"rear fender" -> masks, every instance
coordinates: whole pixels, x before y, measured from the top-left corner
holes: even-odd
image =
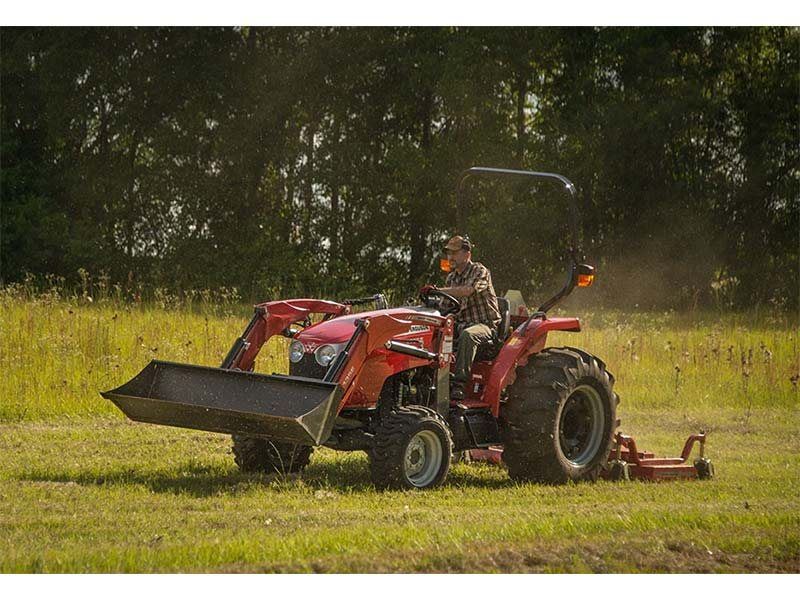
[[[579,318],[553,318],[545,319],[537,318],[526,322],[515,330],[506,342],[493,363],[492,371],[485,388],[484,402],[488,403],[494,416],[499,416],[500,393],[515,381],[516,367],[525,365],[530,355],[541,351],[545,346],[548,332],[555,330],[574,332],[579,332],[581,328]]]

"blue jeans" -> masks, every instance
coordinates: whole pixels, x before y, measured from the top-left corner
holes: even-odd
[[[488,342],[492,339],[493,333],[492,328],[485,324],[479,323],[477,324],[468,324],[463,329],[458,337],[457,344],[455,369],[453,380],[457,382],[463,383],[468,382],[472,365],[479,345]]]

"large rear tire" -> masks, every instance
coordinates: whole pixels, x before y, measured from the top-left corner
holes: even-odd
[[[232,435],[234,460],[243,472],[259,472],[284,474],[301,472],[308,464],[314,447],[260,438],[237,435]]]
[[[503,459],[513,480],[556,484],[584,480],[595,481],[607,461],[617,423],[615,411],[620,398],[613,392],[614,379],[601,360],[579,349],[566,347],[546,349],[530,358],[527,364],[517,368],[515,381],[508,389],[508,397],[501,409],[501,428],[504,446]]]
[[[453,445],[451,433],[444,419],[435,411],[426,407],[413,405],[398,407],[383,419],[376,432],[370,459],[371,478],[375,486],[381,489],[426,489],[440,485],[445,479],[450,468]]]

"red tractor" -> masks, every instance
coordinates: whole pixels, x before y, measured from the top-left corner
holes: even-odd
[[[340,303],[313,299],[282,300],[258,304],[250,324],[233,346],[219,369],[153,360],[141,373],[122,386],[102,394],[133,420],[232,434],[235,461],[243,471],[299,472],[307,465],[315,446],[364,451],[369,455],[372,481],[379,488],[430,488],[445,481],[454,452],[480,451],[502,457],[512,480],[551,483],[596,479],[611,464],[620,477],[628,472],[616,435],[618,396],[613,392],[614,380],[602,360],[574,347],[545,348],[548,331],[579,332],[578,318],[549,318],[546,312],[578,286],[591,285],[594,269],[577,259],[577,216],[573,184],[558,174],[475,167],[466,171],[459,185],[459,199],[466,178],[475,175],[551,178],[565,185],[571,204],[572,258],[565,287],[531,314],[511,313],[506,298],[498,298],[502,319],[492,343],[480,347],[462,401],[450,400],[449,381],[453,352],[454,319],[460,301],[434,288],[420,296],[420,305],[389,308],[382,295]],[[262,346],[275,334],[289,338],[289,375],[253,373],[254,362]],[[354,312],[354,306],[374,301],[377,310]]]

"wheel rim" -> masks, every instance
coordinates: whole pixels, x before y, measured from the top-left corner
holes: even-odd
[[[604,423],[602,398],[597,390],[589,385],[581,385],[576,388],[567,400],[561,413],[559,425],[559,439],[561,451],[568,462],[577,467],[582,467],[591,463],[600,447],[602,442]]]
[[[406,449],[403,462],[406,476],[410,483],[416,487],[424,487],[434,481],[440,469],[444,457],[441,443],[438,437],[434,432],[426,430],[419,432],[412,437]]]

